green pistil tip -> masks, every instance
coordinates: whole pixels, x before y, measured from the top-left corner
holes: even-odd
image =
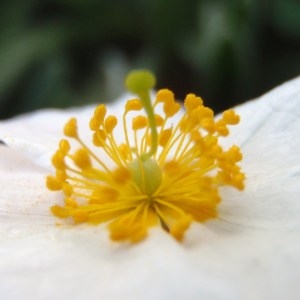
[[[152,105],[151,106],[150,90],[153,89],[156,83],[156,79],[154,75],[150,71],[146,70],[134,70],[129,73],[126,78],[125,83],[126,86],[129,91],[138,95],[139,98],[142,102],[149,121],[149,126],[151,130],[152,145],[150,151],[141,155],[141,159],[145,161],[146,160],[156,153],[158,145],[158,137],[156,127],[155,117]]]
[[[147,70],[134,70],[129,73],[126,78],[125,83],[126,88],[131,92],[139,95],[149,91],[150,90],[155,87],[156,81],[154,74]]]

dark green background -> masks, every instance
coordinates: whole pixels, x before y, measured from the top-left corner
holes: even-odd
[[[0,118],[6,118],[22,112],[50,106],[63,107],[86,104],[92,102],[108,102],[123,92],[122,78],[129,69],[138,67],[149,68],[156,73],[158,80],[158,87],[168,87],[175,91],[177,98],[182,99],[186,93],[193,91],[205,99],[206,104],[218,111],[257,96],[278,84],[298,75],[300,70],[300,2],[296,0],[231,0],[218,1],[208,0],[111,0],[55,0],[51,1],[31,0],[12,0],[0,2]]]

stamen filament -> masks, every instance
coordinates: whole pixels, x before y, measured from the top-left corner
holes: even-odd
[[[156,202],[164,206],[172,209],[177,212],[181,215],[185,215],[185,212],[181,209],[179,207],[167,202],[160,199],[157,199]]]

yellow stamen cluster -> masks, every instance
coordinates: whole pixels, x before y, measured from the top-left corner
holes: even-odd
[[[184,109],[175,101],[173,93],[165,88],[157,92],[154,101],[150,100],[149,91],[155,85],[155,78],[151,73],[144,71],[132,72],[127,78],[126,83],[129,90],[137,94],[137,98],[127,100],[120,125],[116,116],[107,115],[106,105],[101,104],[96,108],[89,124],[92,132],[92,146],[86,145],[79,136],[76,119],[72,119],[65,125],[64,133],[67,138],[75,140],[79,146],[75,152],[71,152],[70,144],[67,139],[62,139],[57,150],[52,159],[57,174],[47,177],[47,187],[51,190],[64,192],[64,204],[51,207],[52,214],[60,218],[71,218],[77,223],[97,224],[108,221],[111,240],[137,242],[145,237],[149,226],[159,224],[180,242],[192,221],[202,222],[217,217],[217,207],[220,201],[218,188],[225,185],[232,186],[240,190],[244,188],[244,175],[237,164],[242,158],[239,148],[234,146],[224,151],[218,142],[219,138],[229,134],[228,126],[238,124],[239,118],[233,110],[225,111],[219,120],[215,120],[213,111],[204,106],[201,99],[193,94],[187,95],[184,101]]]

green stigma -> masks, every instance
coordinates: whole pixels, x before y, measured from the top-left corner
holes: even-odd
[[[151,130],[151,147],[149,153],[144,153],[141,157],[142,160],[146,160],[156,153],[158,145],[158,136],[157,132],[154,112],[153,108],[151,104],[150,90],[155,87],[156,80],[154,75],[150,71],[146,70],[136,70],[130,72],[127,76],[125,81],[125,85],[129,91],[136,94],[142,102],[149,121],[149,126]]]
[[[128,90],[129,91],[138,95],[142,94],[149,91],[150,90],[155,87],[156,82],[156,78],[155,77],[150,71],[146,70],[136,70],[129,72],[125,80],[125,85]]]

